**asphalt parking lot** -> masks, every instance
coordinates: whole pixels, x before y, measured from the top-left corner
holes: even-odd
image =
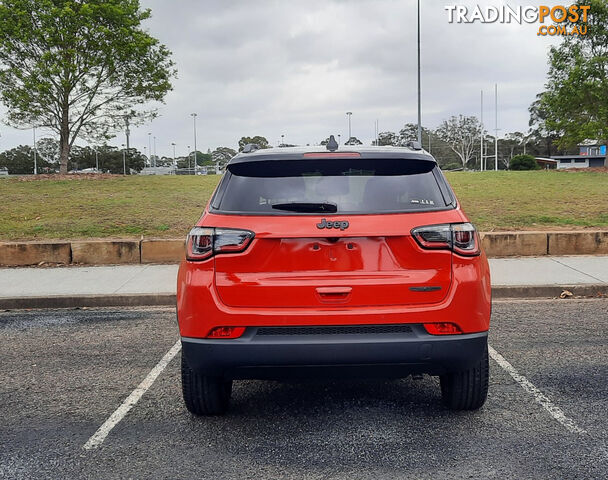
[[[173,309],[118,309],[56,310],[0,313],[0,478],[352,478],[420,478],[424,479],[463,478],[608,478],[608,300],[501,301],[495,303],[490,344],[503,361],[491,360],[490,395],[484,408],[475,413],[453,413],[441,407],[438,380],[427,376],[421,380],[284,383],[247,381],[235,383],[231,410],[226,417],[199,419],[188,414],[182,403],[179,376],[179,353],[99,445],[89,450],[82,448],[179,339]]]

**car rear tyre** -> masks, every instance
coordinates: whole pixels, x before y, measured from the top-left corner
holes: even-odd
[[[220,378],[201,375],[190,368],[182,351],[181,362],[182,391],[185,404],[187,409],[192,413],[199,416],[221,415],[227,411],[229,405],[232,388],[232,381],[226,381]]]
[[[487,396],[489,380],[489,368],[488,351],[486,346],[484,353],[481,359],[475,366],[470,369],[451,373],[441,376],[440,379],[443,403],[449,408],[453,410],[474,410],[478,409],[485,403]]]

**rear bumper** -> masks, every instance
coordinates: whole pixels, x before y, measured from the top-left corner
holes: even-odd
[[[428,334],[421,325],[411,325],[412,331],[406,334],[309,335],[275,335],[267,336],[257,335],[258,328],[249,328],[241,338],[230,340],[216,340],[182,337],[183,354],[191,368],[205,375],[236,379],[252,378],[256,379],[333,376],[376,377],[402,377],[412,373],[425,373],[436,375],[469,368],[479,361],[487,345],[487,332],[445,336],[433,336]]]

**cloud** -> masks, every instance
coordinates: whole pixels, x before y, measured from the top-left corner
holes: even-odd
[[[283,133],[288,143],[317,143],[332,133],[347,136],[347,111],[352,111],[353,134],[368,144],[373,138],[375,121],[379,120],[380,130],[398,131],[405,122],[416,122],[416,2],[412,0],[215,0],[193,1],[142,0],[142,5],[152,9],[152,17],[145,27],[173,51],[179,74],[173,89],[159,109],[160,116],[152,124],[132,129],[132,144],[141,149],[148,144],[148,131],[157,137],[157,150],[160,155],[171,155],[171,142],[176,142],[178,153],[185,153],[187,145],[193,145],[192,111],[197,113],[197,137],[199,150],[221,146],[235,146],[241,136],[264,135],[275,145]],[[444,1],[426,0],[422,4],[422,29],[421,33],[423,125],[434,128],[444,119],[456,114],[479,115],[480,91],[484,89],[486,129],[494,129],[493,83],[499,83],[499,126],[501,133],[527,130],[529,105],[543,88],[547,67],[547,49],[554,40],[536,35],[537,25],[449,24]],[[0,149],[31,141],[31,133],[3,128]],[[113,143],[124,143],[122,136]],[[459,2],[471,6],[476,2]],[[512,5],[526,2],[507,2]]]

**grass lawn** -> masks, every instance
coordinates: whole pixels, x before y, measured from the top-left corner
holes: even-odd
[[[126,177],[117,176],[103,179],[51,179],[24,181],[17,178],[0,178],[0,240],[71,239],[100,237],[183,237],[199,217],[218,180],[219,176],[166,176]],[[480,230],[520,230],[608,228],[608,174],[599,172],[536,171],[532,172],[454,172],[447,175],[465,209]]]
[[[603,229],[608,228],[608,172],[598,172],[545,170],[541,171],[451,172],[446,175],[467,214],[481,231],[508,230],[573,230],[593,227]]]

